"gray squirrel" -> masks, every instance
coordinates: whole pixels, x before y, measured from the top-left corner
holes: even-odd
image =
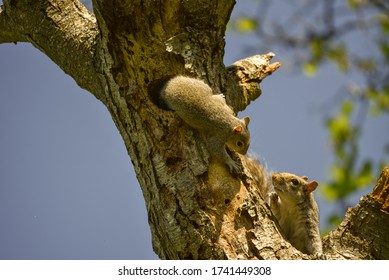
[[[296,175],[288,173],[274,173],[272,176],[272,182],[275,192],[269,192],[269,200],[268,202],[273,213],[277,219],[281,229],[281,232],[288,241],[296,248],[302,252],[308,254],[322,254],[322,243],[319,228],[319,210],[313,195],[313,192],[319,184],[315,181],[308,182],[308,177],[304,176],[300,177]]]
[[[160,99],[168,109],[175,111],[180,118],[191,127],[197,130],[204,136],[208,151],[228,166],[231,172],[236,173],[241,172],[241,167],[239,163],[232,159],[230,155],[227,153],[226,148],[231,152],[235,151],[245,156],[250,143],[250,135],[247,127],[250,120],[248,116],[242,119],[237,118],[231,108],[227,105],[223,94],[214,95],[211,88],[201,80],[183,76],[176,76],[166,82],[160,93]]]

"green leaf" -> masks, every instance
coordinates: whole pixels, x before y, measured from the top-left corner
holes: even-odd
[[[321,234],[322,236],[326,236],[329,232],[337,227],[341,222],[343,218],[343,217],[337,214],[333,213],[327,218],[327,224],[324,229],[323,229]]]
[[[381,29],[383,33],[389,33],[389,16],[385,14],[380,14],[379,17],[379,21],[381,25]]]
[[[388,62],[389,64],[389,44],[386,42],[380,42],[380,49],[384,56],[386,60],[386,62]]]
[[[338,157],[342,157],[342,146],[343,148],[345,142],[351,137],[352,133],[352,129],[350,125],[348,116],[345,114],[341,114],[333,118],[328,119],[327,122],[327,126],[329,130],[331,139],[337,150],[337,155]]]
[[[346,117],[350,117],[350,116],[354,109],[354,105],[350,100],[346,100],[342,105],[340,111],[341,109],[342,115],[344,115]]]
[[[372,183],[374,179],[373,177],[374,175],[372,171],[372,162],[369,160],[365,160],[361,168],[357,177],[356,178],[356,188],[363,188],[367,186]]]
[[[252,18],[240,17],[242,18],[238,18],[235,23],[236,29],[239,32],[245,33],[254,31],[257,28],[258,24],[257,20],[253,18]]]
[[[321,61],[321,60],[324,55],[324,47],[323,40],[321,37],[317,37],[312,39],[309,46],[312,54],[313,60],[313,61],[317,62]]]
[[[321,189],[320,187],[321,192],[324,196],[326,198],[331,201],[338,199],[338,195],[336,191],[336,187],[335,189],[332,184],[325,184],[321,183]]]
[[[373,116],[378,116],[385,112],[389,112],[389,85],[387,85],[383,90],[379,91],[375,89],[371,89],[371,88],[367,90],[367,95],[370,100],[372,105],[370,109],[370,114]]]
[[[355,11],[358,7],[359,8],[361,1],[359,0],[347,0],[347,3],[350,9]]]
[[[303,73],[309,77],[314,77],[316,75],[317,71],[317,66],[315,64],[311,63],[307,63],[303,64]]]
[[[343,45],[338,45],[340,46],[333,47],[328,51],[328,55],[329,59],[330,59],[335,62],[335,63],[341,72],[346,72],[349,68],[349,62],[347,54],[347,48]]]
[[[343,219],[339,216],[335,214],[332,214],[332,215],[328,217],[328,222],[330,222],[332,224],[339,224],[342,220]]]

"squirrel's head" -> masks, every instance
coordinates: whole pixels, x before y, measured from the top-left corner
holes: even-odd
[[[226,143],[229,149],[233,150],[238,153],[244,155],[246,154],[250,144],[250,135],[248,130],[248,126],[250,119],[249,117],[244,117],[246,118],[241,119],[241,124],[240,124],[235,127],[234,126],[233,132],[230,137]]]
[[[316,181],[309,182],[307,176],[300,177],[296,175],[288,173],[274,173],[272,176],[272,183],[276,192],[280,197],[282,199],[289,199],[298,200],[307,196],[311,193],[317,188],[318,184]]]

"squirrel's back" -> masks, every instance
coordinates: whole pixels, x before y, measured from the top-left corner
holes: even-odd
[[[239,124],[239,119],[235,118],[231,118],[234,114],[231,108],[226,103],[223,96],[219,95],[213,95],[211,88],[201,80],[183,76],[176,76],[167,82],[161,93],[161,98],[164,104],[170,109],[174,111],[188,124],[193,127],[202,130],[206,128],[204,127],[214,128],[215,124],[221,127],[227,125],[233,126]]]
[[[160,99],[165,107],[176,112],[181,119],[190,126],[196,129],[204,135],[206,140],[209,152],[217,157],[228,165],[231,171],[239,171],[240,167],[228,154],[225,149],[226,145],[231,150],[244,155],[247,151],[250,141],[250,135],[247,126],[249,122],[249,118],[238,119],[235,115],[233,111],[226,103],[222,94],[214,95],[211,88],[207,84],[200,80],[183,76],[177,76],[167,81],[160,93]]]

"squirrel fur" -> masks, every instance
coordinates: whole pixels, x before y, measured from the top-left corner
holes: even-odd
[[[275,192],[269,192],[269,198],[270,208],[277,219],[281,229],[281,232],[288,241],[296,248],[302,252],[308,254],[322,254],[322,243],[319,228],[319,210],[316,202],[314,198],[313,192],[319,184],[315,181],[308,182],[308,177],[304,176],[300,177],[296,175],[288,173],[274,173],[272,176],[272,182]]]
[[[240,164],[231,158],[227,152],[226,147],[230,152],[234,151],[245,156],[250,143],[250,135],[247,127],[250,121],[249,117],[240,119],[235,116],[233,110],[227,105],[223,94],[214,95],[211,88],[201,80],[183,76],[176,76],[166,82],[160,93],[160,99],[168,109],[175,111],[178,116],[186,123],[193,128],[197,130],[204,136],[208,151],[228,166],[231,172],[236,173],[240,172],[241,168]]]

